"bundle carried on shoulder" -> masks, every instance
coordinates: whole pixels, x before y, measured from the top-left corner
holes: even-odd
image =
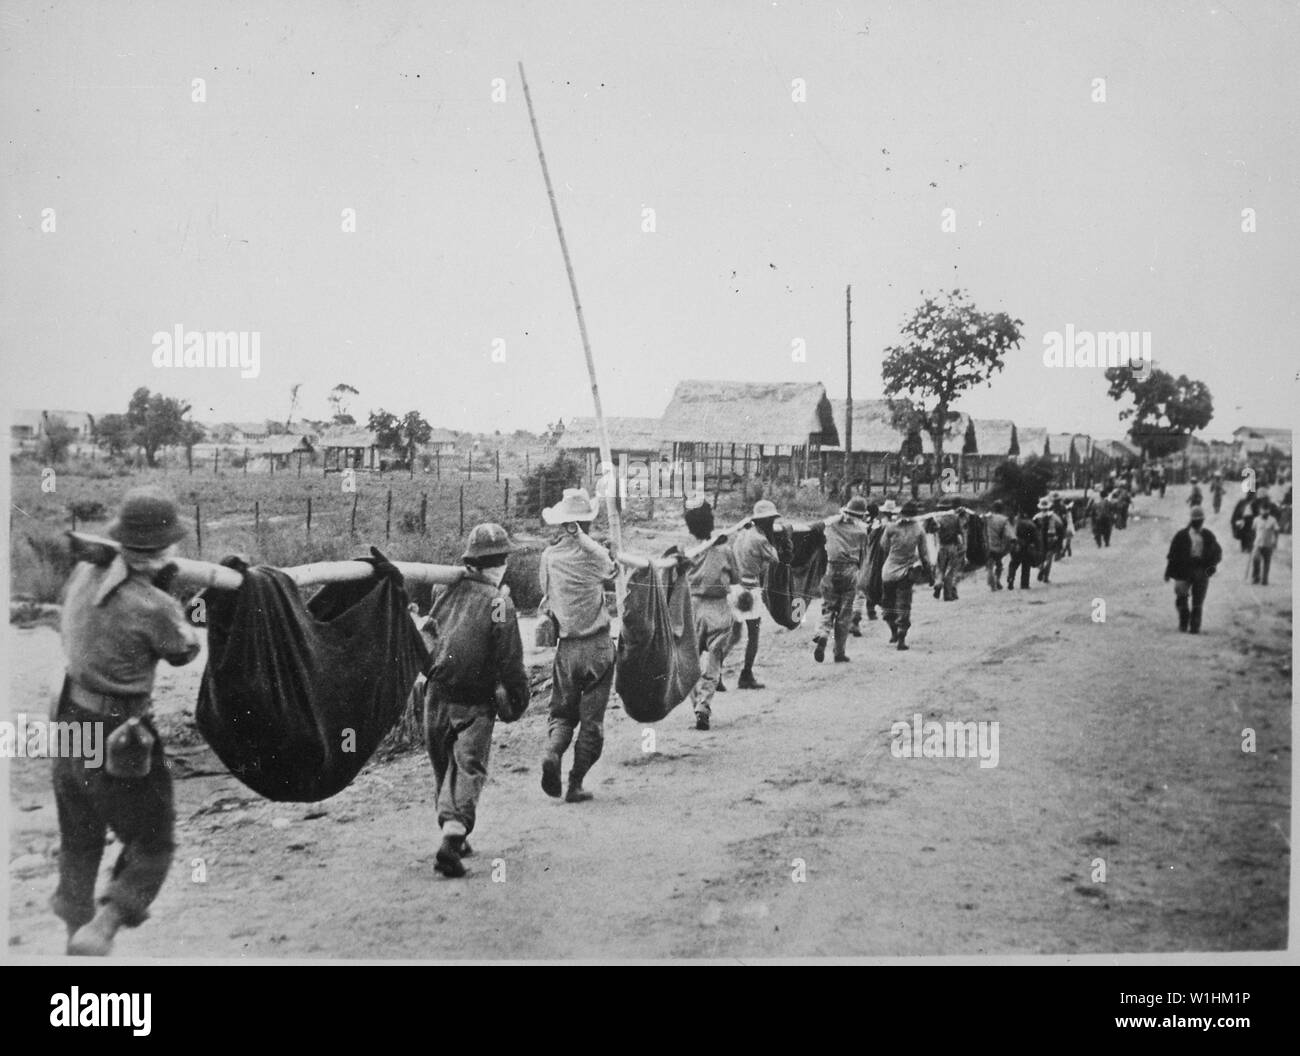
[[[811,599],[820,595],[820,582],[826,567],[825,539],[824,530],[820,524],[798,528],[785,524],[782,529],[789,543],[789,547],[777,547],[783,555],[788,554],[790,559],[775,562],[768,567],[762,592],[764,605],[775,622],[788,629],[795,629],[801,625],[802,615]]]
[[[617,653],[615,687],[627,716],[637,722],[656,722],[667,716],[690,692],[700,676],[698,646],[696,641],[688,575],[677,567],[657,568],[653,564],[634,570],[628,580]]]
[[[206,592],[209,658],[202,680],[196,711],[197,727],[232,774],[257,793],[275,801],[312,802],[330,797],[349,785],[399,718],[417,678],[430,661],[428,651],[408,612],[408,598],[400,572],[376,550],[372,550],[375,575],[367,580],[326,584],[308,604],[287,574],[270,567],[249,567],[234,557],[222,562],[244,574],[239,590]]]

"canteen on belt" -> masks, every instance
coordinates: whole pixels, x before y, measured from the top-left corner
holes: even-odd
[[[151,756],[156,739],[138,717],[131,717],[120,725],[107,739],[105,769],[110,776],[123,779],[141,779],[148,775],[151,769]]]

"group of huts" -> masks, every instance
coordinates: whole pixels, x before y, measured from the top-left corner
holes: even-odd
[[[1055,463],[1058,486],[1083,488],[1108,472],[1141,463],[1143,454],[1129,441],[1050,431],[1047,427],[953,413],[945,433],[941,465],[936,465],[933,439],[924,431],[907,431],[897,426],[887,399],[854,399],[850,430],[846,400],[829,398],[822,383],[766,383],[686,379],[678,384],[661,418],[606,418],[612,459],[694,466],[706,492],[727,491],[752,480],[797,482],[814,478],[822,485],[856,482],[867,491],[894,491],[912,483],[938,481],[950,468],[963,491],[989,487],[998,464],[1037,456]],[[569,421],[557,444],[583,465],[585,479],[593,483],[599,478],[601,445],[595,418],[575,418]],[[1240,444],[1224,444],[1219,452],[1194,439],[1183,454],[1206,469],[1215,458],[1225,466],[1241,457]],[[1286,456],[1290,456],[1290,432],[1286,432]],[[851,453],[843,445],[851,435]]]

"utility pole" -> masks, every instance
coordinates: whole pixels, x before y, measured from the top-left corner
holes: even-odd
[[[846,287],[846,349],[847,371],[847,390],[844,445],[845,457],[845,487],[847,488],[852,476],[851,464],[852,454],[853,395],[852,387],[851,316],[851,285]]]

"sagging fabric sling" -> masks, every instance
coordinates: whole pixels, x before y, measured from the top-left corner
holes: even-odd
[[[282,571],[267,567],[248,567],[234,557],[222,562],[244,573],[239,590],[205,592],[209,655],[196,709],[197,727],[232,774],[257,793],[275,801],[312,802],[330,797],[350,784],[400,717],[413,684],[430,657],[407,611],[408,599],[400,573],[376,550],[372,550],[376,576],[368,580],[327,584],[306,604],[297,587]]]
[[[821,525],[797,528],[787,525],[783,528],[790,535],[792,556],[789,563],[777,562],[768,566],[763,592],[763,601],[773,619],[782,626],[792,630],[800,626],[802,616],[811,600],[820,596],[820,582],[826,570],[825,535]],[[795,605],[795,599],[801,599],[802,605]]]
[[[660,721],[688,695],[700,676],[700,670],[689,586],[686,574],[673,567],[665,569],[652,567],[634,569],[628,580],[622,619],[622,630],[618,643],[615,687],[627,716],[638,722]]]

